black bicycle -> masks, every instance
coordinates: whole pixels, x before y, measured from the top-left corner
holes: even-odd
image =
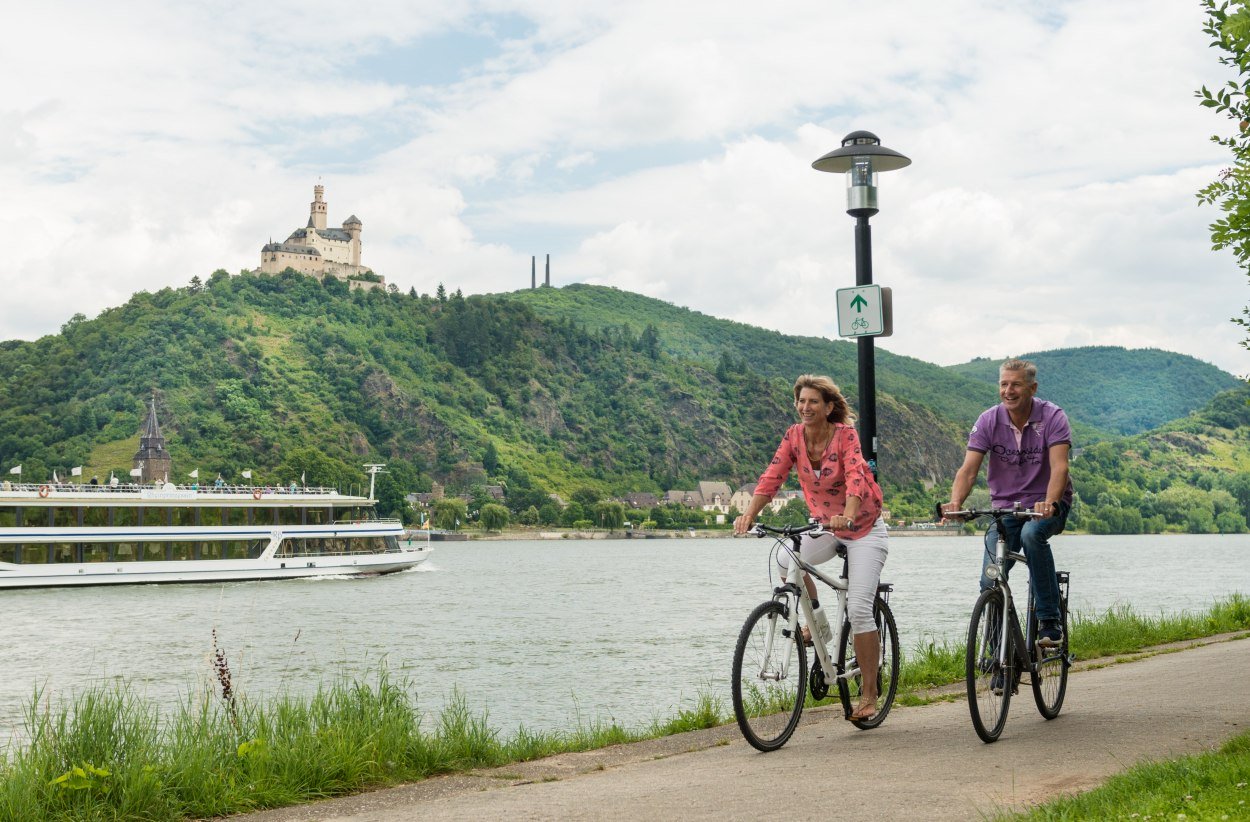
[[[1002,520],[1008,517],[1031,519],[1043,516],[1022,507],[977,509],[943,512],[939,503],[937,513],[939,518],[969,521],[990,516],[997,527],[997,546],[994,561],[985,569],[994,586],[981,592],[973,609],[967,640],[966,655],[967,694],[972,722],[979,737],[986,743],[997,741],[1004,727],[1012,695],[1017,693],[1022,674],[1028,674],[1038,711],[1048,720],[1058,716],[1066,693],[1068,670],[1072,662],[1069,652],[1068,596],[1069,572],[1057,571],[1060,594],[1062,637],[1057,646],[1038,643],[1038,630],[1031,585],[1027,611],[1026,630],[1022,632],[1007,579],[1007,562],[1011,560],[1025,562],[1025,555],[1008,550]]]

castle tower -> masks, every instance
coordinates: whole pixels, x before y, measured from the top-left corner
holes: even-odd
[[[355,215],[351,215],[343,224],[343,229],[350,237],[350,245],[351,265],[356,266],[361,266],[361,239],[362,223]]]
[[[134,456],[134,467],[141,470],[140,481],[145,484],[158,480],[166,481],[171,471],[171,458],[165,447],[165,441],[160,431],[155,408],[155,396],[151,401],[147,418],[140,435],[140,447]]]
[[[327,221],[327,203],[323,200],[324,186],[318,184],[314,186],[314,200],[311,204],[310,226],[319,230],[326,230]]]

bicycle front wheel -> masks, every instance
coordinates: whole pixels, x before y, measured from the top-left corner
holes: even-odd
[[[1034,670],[1031,677],[1034,699],[1040,714],[1047,720],[1056,718],[1060,712],[1066,692],[1069,665],[1068,656],[1068,642],[1069,628],[1066,602],[1060,602],[1063,636],[1059,647],[1044,647],[1036,644],[1033,650]],[[1038,635],[1035,624],[1031,636]]]
[[[999,588],[992,588],[981,593],[973,609],[966,647],[966,684],[971,720],[978,736],[987,743],[997,740],[1005,725],[1014,683],[1010,663],[1013,659],[1012,637],[1010,631],[1000,638],[1005,645],[1004,657],[1009,663],[1006,669],[999,662],[1000,633],[1002,635],[1003,593]]]
[[[879,639],[879,657],[878,661],[876,713],[867,719],[851,721],[856,727],[866,730],[877,727],[883,722],[892,706],[897,691],[899,664],[899,642],[895,622],[888,604],[878,596],[874,606],[874,613]],[[857,707],[863,692],[863,679],[855,653],[850,622],[843,623],[839,644],[837,667],[839,672],[838,690],[844,711],[847,716]]]
[[[796,728],[803,710],[807,683],[807,658],[799,631],[787,637],[788,622],[783,605],[776,601],[769,601],[755,607],[741,630],[735,650],[732,671],[732,702],[737,723],[745,739],[759,751],[773,751],[784,745]]]

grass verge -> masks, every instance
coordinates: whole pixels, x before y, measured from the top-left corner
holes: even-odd
[[[1077,820],[1100,819],[1145,820],[1242,820],[1250,818],[1250,733],[1243,733],[1227,742],[1217,751],[1162,762],[1139,765],[1111,778],[1100,787],[1086,793],[1053,801],[1025,813],[1002,816],[998,819],[1029,820]]]
[[[215,664],[218,682],[212,690],[193,695],[167,716],[118,685],[90,689],[62,706],[46,705],[36,692],[26,713],[24,745],[11,744],[0,759],[0,820],[172,820],[209,817],[282,806],[449,773],[531,760],[563,752],[582,751],[721,725],[733,720],[725,700],[706,691],[698,695],[695,707],[634,731],[613,723],[594,723],[566,733],[519,730],[504,740],[456,694],[433,720],[425,720],[409,683],[395,681],[385,669],[361,680],[338,680],[309,697],[282,695],[257,704],[234,692],[225,659],[219,654]],[[1072,648],[1077,657],[1087,658],[1127,652],[1162,643],[1250,629],[1250,598],[1235,594],[1203,613],[1144,618],[1123,607],[1073,619]],[[919,690],[963,680],[963,647],[928,642],[904,660],[900,676],[900,701],[906,704]],[[1244,746],[1231,756],[1246,760]]]

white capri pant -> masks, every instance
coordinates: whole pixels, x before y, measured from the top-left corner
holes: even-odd
[[[803,533],[800,544],[800,555],[804,562],[814,565],[822,564],[835,556],[837,545],[847,545],[848,574],[847,610],[853,633],[858,634],[876,630],[873,608],[882,569],[888,553],[888,535],[884,521],[879,517],[866,535],[858,539],[841,539],[828,532],[815,536]],[[776,560],[784,575],[788,568],[790,554],[786,551],[778,551]]]

